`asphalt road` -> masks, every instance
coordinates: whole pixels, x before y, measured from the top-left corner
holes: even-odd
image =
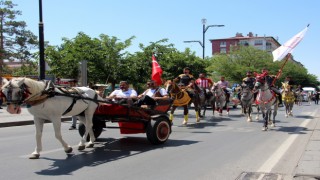
[[[80,140],[79,132],[68,130],[70,122],[62,123],[63,136],[68,143],[74,147],[74,151],[69,155],[65,154],[59,142],[55,139],[52,124],[45,124],[43,135],[43,150],[39,160],[29,160],[28,155],[33,152],[35,146],[34,125],[0,128],[0,157],[2,161],[0,165],[1,177],[12,180],[29,179],[77,179],[148,180],[177,180],[182,179],[187,180],[204,179],[231,180],[250,175],[254,180],[266,174],[272,178],[292,179],[299,160],[319,116],[318,107],[314,106],[304,105],[294,107],[294,117],[284,118],[284,108],[279,108],[276,127],[266,132],[261,132],[262,121],[246,122],[246,118],[240,114],[240,109],[232,109],[229,116],[224,115],[220,117],[216,114],[213,118],[208,111],[207,116],[197,124],[194,119],[194,111],[190,109],[189,125],[181,126],[183,116],[181,110],[176,111],[174,122],[173,131],[169,139],[165,144],[157,146],[151,145],[144,134],[126,135],[121,135],[118,129],[106,129],[100,137],[94,148],[81,151],[77,151],[77,145]],[[109,127],[117,124],[108,123]]]

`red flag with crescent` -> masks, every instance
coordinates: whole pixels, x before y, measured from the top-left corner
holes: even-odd
[[[155,56],[154,55],[153,53],[152,58],[152,72],[151,79],[155,81],[157,84],[158,85],[162,85],[162,78],[161,80],[162,72],[163,72],[160,66],[156,60]]]

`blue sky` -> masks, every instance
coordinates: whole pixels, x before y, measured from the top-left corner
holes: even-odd
[[[102,0],[42,0],[43,6],[44,38],[52,45],[60,45],[63,37],[71,39],[75,37],[80,31],[85,33],[91,37],[97,37],[102,33],[111,36],[115,36],[122,41],[126,40],[132,36],[136,36],[131,47],[127,51],[134,52],[139,51],[138,44],[142,43],[146,45],[164,38],[169,38],[169,43],[173,43],[178,50],[182,51],[188,47],[195,51],[198,56],[202,58],[202,47],[197,43],[185,43],[182,41],[191,40],[197,40],[202,41],[202,26],[201,19],[207,18],[207,25],[213,25],[222,24],[226,27],[215,27],[209,28],[205,35],[206,52],[206,56],[211,56],[211,44],[208,39],[215,39],[233,37],[238,32],[245,35],[251,32],[260,36],[274,36],[282,44],[284,43],[303,29],[310,23],[309,29],[301,43],[297,46],[292,54],[299,61],[308,69],[309,73],[316,75],[320,81],[319,57],[318,57],[320,38],[319,34],[320,30],[319,20],[320,14],[320,1],[316,0],[268,0],[264,1],[254,0],[175,0]],[[12,0],[17,5],[16,9],[21,10],[23,15],[18,18],[27,22],[28,28],[38,36],[39,10],[39,0]]]

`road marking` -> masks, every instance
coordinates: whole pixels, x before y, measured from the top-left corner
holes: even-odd
[[[281,145],[270,157],[258,170],[257,172],[271,172],[272,168],[278,163],[280,159],[286,152],[293,143],[298,136],[298,133],[297,134],[293,134],[288,137],[285,142],[284,141]],[[299,132],[302,129],[300,128],[305,128],[311,121],[311,119],[305,119],[294,132]],[[316,112],[312,112],[314,113],[310,116],[314,116]]]

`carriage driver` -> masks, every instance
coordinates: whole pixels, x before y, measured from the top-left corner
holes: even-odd
[[[117,89],[112,92],[107,98],[108,99],[113,99],[113,101],[114,101],[121,104],[133,104],[133,101],[137,99],[137,92],[133,89],[129,88],[129,83],[126,81],[120,81],[119,86],[120,89]]]
[[[186,90],[191,98],[195,95],[194,88],[194,83],[195,79],[194,79],[193,75],[190,74],[190,70],[191,71],[189,67],[185,67],[183,70],[184,74],[180,74],[176,79],[175,77],[175,81],[176,81],[180,82],[177,84],[181,87],[180,88],[186,89]]]
[[[147,83],[147,85],[148,89],[138,96],[138,101],[137,101],[133,104],[139,107],[142,105],[149,105],[152,110],[159,100],[165,100],[169,99],[169,96],[167,92],[164,88],[158,86],[153,80],[149,80]]]
[[[278,88],[275,87],[273,83],[272,83],[275,78],[276,78],[277,80],[281,74],[279,74],[279,76],[273,75],[268,75],[268,70],[267,68],[263,68],[262,71],[262,73],[265,73],[266,75],[265,77],[266,81],[268,84],[271,90],[277,94],[279,103],[279,106],[283,106],[282,103],[282,97],[281,93]]]

